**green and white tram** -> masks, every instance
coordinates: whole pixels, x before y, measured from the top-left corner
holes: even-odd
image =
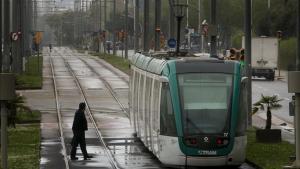
[[[241,165],[245,159],[245,151],[247,139],[245,131],[247,123],[246,102],[244,79],[241,74],[242,68],[239,62],[219,60],[211,58],[189,57],[165,59],[156,57],[150,57],[137,53],[131,59],[130,94],[130,116],[131,122],[137,133],[145,145],[163,164],[173,166],[210,166]]]

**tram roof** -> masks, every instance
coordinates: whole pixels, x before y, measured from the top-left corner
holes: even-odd
[[[165,64],[166,64],[166,60],[154,58],[155,57],[149,57],[139,53],[137,53],[131,57],[131,63],[137,67],[143,70],[151,72],[157,74],[161,74]]]
[[[176,62],[181,63],[187,63],[191,64],[196,61],[204,63],[204,62],[209,63],[225,63],[225,65],[232,64],[238,61],[224,60],[220,60],[216,58],[210,57],[208,54],[196,56],[198,55],[192,55],[184,57],[172,57],[168,59],[164,59],[167,55],[163,53],[154,53],[149,56],[144,55],[140,53],[135,53],[131,58],[131,63],[137,67],[143,70],[153,73],[158,74],[162,74],[162,71],[168,60],[176,60]]]

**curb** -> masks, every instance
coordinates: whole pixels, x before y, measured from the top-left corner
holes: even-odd
[[[246,158],[245,162],[248,163],[248,164],[256,169],[263,169],[263,168],[252,162],[247,159]]]

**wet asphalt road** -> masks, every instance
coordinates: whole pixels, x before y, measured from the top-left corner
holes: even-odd
[[[289,123],[293,124],[293,117],[289,116],[289,109],[288,105],[291,100],[292,94],[288,92],[287,86],[287,82],[283,80],[278,80],[270,81],[266,80],[263,78],[254,78],[252,82],[252,102],[254,103],[258,101],[261,97],[261,94],[268,96],[277,95],[279,99],[284,99],[279,103],[283,106],[280,109],[276,110],[272,110],[272,113],[279,118]]]
[[[164,168],[154,156],[138,141],[134,141],[133,130],[130,125],[129,119],[116,101],[109,92],[105,84],[101,79],[107,81],[122,104],[128,109],[128,83],[123,79],[128,77],[124,73],[117,70],[112,71],[107,69],[110,65],[102,60],[93,58],[85,54],[81,54],[68,48],[54,48],[53,52],[51,53],[54,65],[54,70],[56,77],[63,122],[63,128],[68,155],[70,151],[70,141],[72,137],[71,127],[75,111],[79,103],[83,101],[82,97],[69,70],[66,66],[66,61],[78,78],[87,96],[87,100],[99,128],[120,168],[140,169],[147,168]],[[49,65],[50,60],[49,53],[44,50],[44,67],[43,71],[44,77],[43,91],[26,91],[22,93],[27,97],[28,105],[42,111],[42,125],[41,123],[42,133],[41,168],[64,168],[64,163],[61,151],[62,151],[58,130],[57,117],[55,110],[55,106],[50,66]],[[69,161],[70,168],[111,168],[103,151],[103,149],[97,138],[94,130],[89,120],[89,129],[86,133],[87,147],[87,151],[95,157],[88,161],[83,161],[79,146],[77,152],[80,161]],[[245,164],[239,168],[248,169],[253,168]],[[88,68],[92,66],[94,70]]]

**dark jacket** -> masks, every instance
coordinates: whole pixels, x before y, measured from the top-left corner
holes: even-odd
[[[87,125],[87,121],[85,115],[83,111],[79,109],[79,110],[76,111],[74,118],[72,129],[74,131],[83,131],[88,130]]]

